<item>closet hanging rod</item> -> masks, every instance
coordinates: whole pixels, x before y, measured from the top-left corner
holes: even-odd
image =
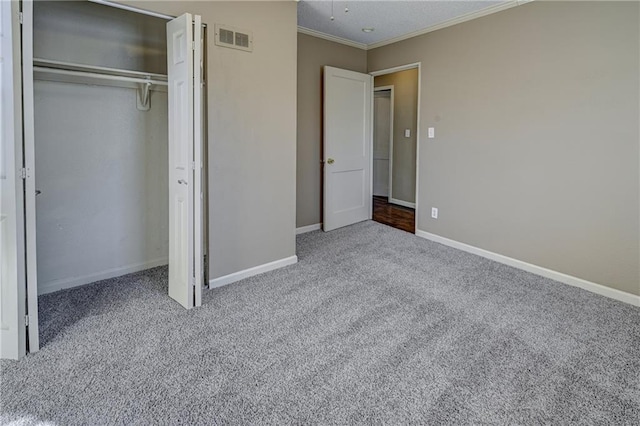
[[[69,70],[37,66],[33,66],[33,71],[62,75],[81,77],[95,78],[99,79],[135,83],[150,83],[156,85],[166,86],[168,85],[167,81],[155,80],[155,79],[139,77],[132,77],[117,75],[103,74],[92,72]]]
[[[37,58],[33,59],[34,70],[59,74],[98,78],[118,77],[118,80],[130,82],[141,82],[152,81],[153,84],[166,84],[167,76],[163,74],[151,73],[139,71],[135,71],[105,67],[60,61]],[[59,71],[65,71],[64,73]]]

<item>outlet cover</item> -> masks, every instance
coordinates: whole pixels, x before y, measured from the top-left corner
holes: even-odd
[[[433,207],[431,211],[431,217],[435,219],[439,218],[438,217],[438,208],[434,207]]]

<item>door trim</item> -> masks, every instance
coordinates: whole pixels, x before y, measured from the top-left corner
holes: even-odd
[[[393,153],[394,131],[394,96],[395,94],[393,85],[388,85],[386,86],[374,87],[374,99],[375,97],[375,92],[390,91],[390,117],[389,152],[388,168],[389,174],[389,182],[388,199],[390,200],[394,197],[392,196],[393,170]],[[374,140],[372,136],[372,157],[373,155],[373,146]],[[373,117],[375,117],[375,109],[373,112]],[[375,129],[375,122],[373,122],[373,126]],[[373,163],[372,165],[372,175],[373,173]],[[374,104],[374,110],[375,108],[375,102]]]
[[[419,174],[420,152],[421,130],[420,131],[421,113],[421,91],[422,81],[421,62],[416,62],[390,68],[369,72],[370,75],[374,77],[416,68],[418,69],[417,111],[416,112],[417,117],[416,124],[416,171],[415,194],[415,228],[417,233],[418,228],[419,210]],[[374,167],[372,163],[370,167]]]

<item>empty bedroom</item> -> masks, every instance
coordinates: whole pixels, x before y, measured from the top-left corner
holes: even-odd
[[[12,0],[0,2],[2,114],[0,237],[0,425],[161,424],[640,424],[640,3],[636,1],[528,1],[524,0],[426,1],[313,0],[273,1]]]

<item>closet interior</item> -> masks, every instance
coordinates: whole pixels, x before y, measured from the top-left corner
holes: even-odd
[[[169,234],[167,48],[165,19],[85,1],[34,2],[34,108],[35,144],[36,220],[38,293],[42,294],[168,264]]]

